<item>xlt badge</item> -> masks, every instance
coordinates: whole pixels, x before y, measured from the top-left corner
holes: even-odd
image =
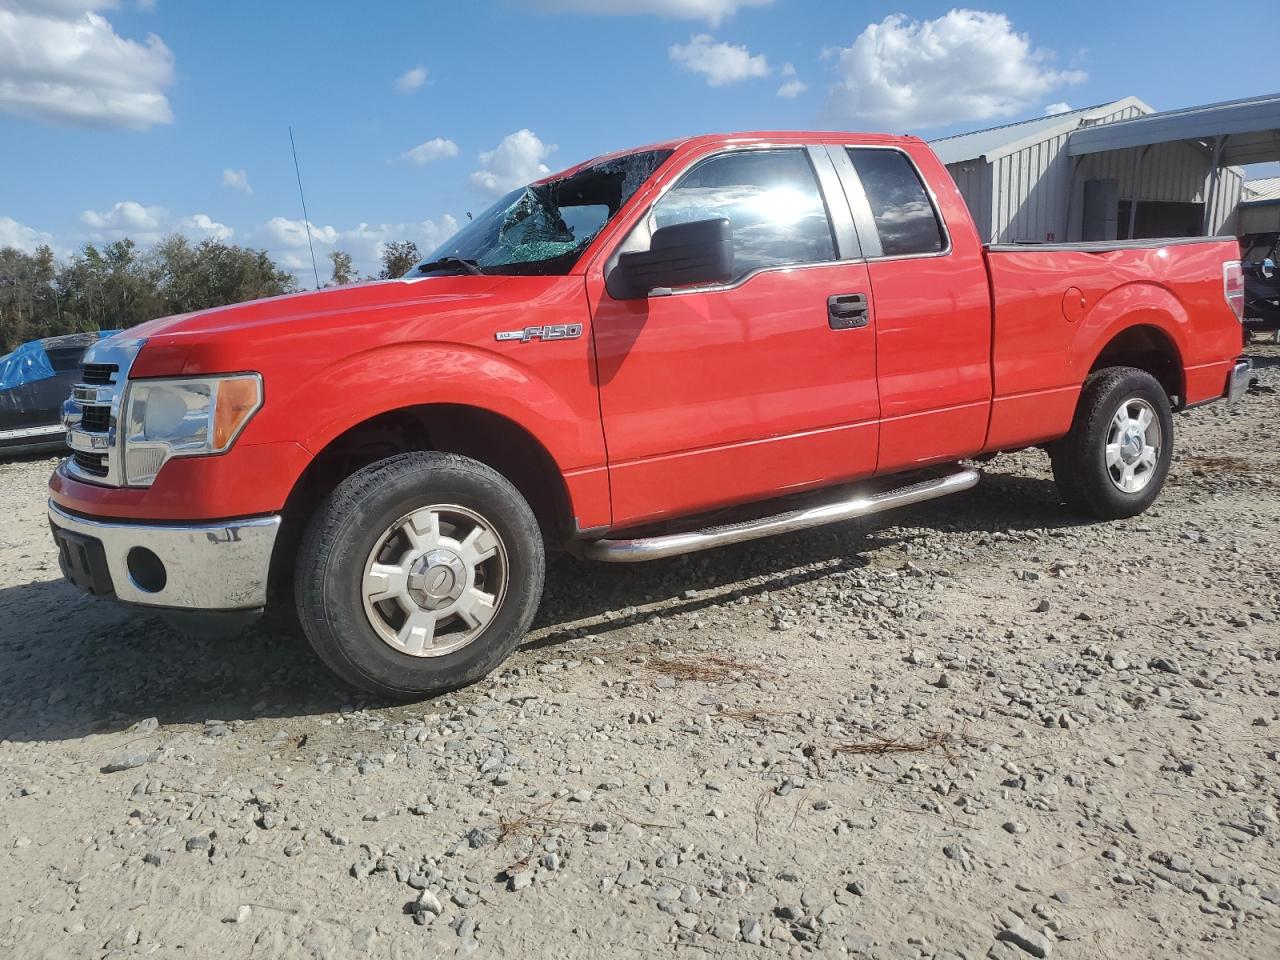
[[[547,341],[580,338],[583,332],[583,325],[576,323],[539,326],[529,326],[520,330],[499,332],[495,334],[495,339],[499,341],[512,341],[529,342],[536,339]]]

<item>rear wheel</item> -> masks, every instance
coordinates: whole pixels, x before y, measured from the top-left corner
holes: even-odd
[[[451,454],[410,452],[362,469],[340,484],[311,521],[301,544],[295,581],[297,606],[304,631],[321,659],[346,682],[381,696],[406,699],[439,694],[476,681],[503,662],[531,623],[540,599],[544,573],[543,547],[535,517],[522,496],[505,478],[481,463]]]
[[[1169,399],[1160,383],[1144,371],[1129,367],[1116,367],[1094,372],[1084,385],[1071,432],[1051,447],[1054,479],[1062,498],[1074,509],[1106,520],[1133,516],[1145,511],[1158,496],[1168,474],[1172,454],[1173,424]]]

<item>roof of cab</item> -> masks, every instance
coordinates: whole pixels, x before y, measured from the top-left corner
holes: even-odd
[[[844,143],[852,137],[879,141],[920,142],[919,137],[873,132],[776,130],[772,131],[748,131],[702,134],[662,141],[646,145],[614,151],[599,155],[549,175],[535,182],[541,183],[563,178],[579,171],[614,159],[641,152],[708,146],[762,143]]]

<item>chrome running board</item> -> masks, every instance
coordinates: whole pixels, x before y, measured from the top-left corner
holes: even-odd
[[[863,494],[834,502],[790,511],[768,517],[698,530],[636,539],[603,539],[583,544],[582,551],[585,558],[605,562],[625,563],[654,560],[816,527],[914,504],[970,489],[976,485],[980,477],[979,471],[966,468],[945,476],[874,494]]]

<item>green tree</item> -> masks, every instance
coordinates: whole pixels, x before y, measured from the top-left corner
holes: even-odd
[[[416,263],[420,260],[421,256],[415,242],[411,241],[394,241],[384,245],[381,254],[383,268],[379,275],[380,279],[400,278]]]
[[[355,282],[358,278],[355,272],[351,255],[341,250],[335,250],[328,254],[333,267],[330,285],[344,285]]]
[[[28,340],[72,332],[126,327],[158,317],[295,291],[295,279],[272,262],[267,253],[210,240],[194,244],[182,236],[171,236],[143,252],[129,238],[98,246],[89,244],[60,264],[46,245],[31,254],[14,248],[0,248],[0,354]]]
[[[296,291],[294,277],[274,264],[265,251],[248,249],[208,239],[194,246],[184,237],[175,234],[159,242],[152,252],[158,287],[164,299],[167,313],[183,313]]]
[[[0,248],[0,354],[24,341],[45,335],[45,329],[57,329],[60,324],[61,306],[53,282],[57,270],[52,250],[47,246],[40,246],[33,255],[14,248]]]

